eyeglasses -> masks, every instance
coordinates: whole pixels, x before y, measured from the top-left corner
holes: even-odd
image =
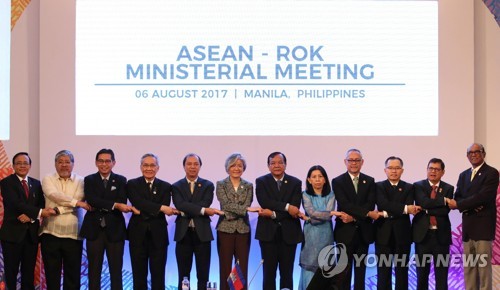
[[[439,172],[443,170],[441,168],[429,167],[426,169],[431,172]]]
[[[143,168],[156,168],[157,166],[157,164],[149,164],[145,163],[141,165]]]
[[[474,151],[469,151],[468,150],[467,155],[472,156],[470,155],[481,154],[483,153],[483,150],[478,150]]]
[[[13,164],[16,166],[27,166],[31,165],[27,162],[17,162]]]
[[[361,159],[347,159],[346,161],[349,163],[359,163],[363,160]]]
[[[386,167],[386,169],[390,171],[395,171],[393,170],[398,171],[402,169],[402,167],[401,167]]]
[[[99,159],[98,158],[97,163],[102,164],[111,164],[112,162],[113,161],[109,159],[103,160],[105,159]]]

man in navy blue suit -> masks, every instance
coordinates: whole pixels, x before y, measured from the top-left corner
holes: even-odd
[[[427,256],[432,256],[434,263],[434,269],[436,285],[436,290],[444,290],[448,289],[447,283],[449,255],[449,250],[452,240],[450,219],[448,215],[450,210],[446,203],[446,199],[452,199],[454,188],[453,186],[441,180],[445,172],[445,164],[441,159],[433,158],[428,162],[427,169],[427,178],[414,183],[416,204],[421,206],[424,209],[416,215],[412,221],[413,239],[415,243],[415,251],[418,257],[417,264],[417,290],[427,290],[431,263]]]
[[[267,162],[270,173],[256,179],[256,197],[262,209],[259,212],[255,238],[259,241],[263,262],[263,290],[272,290],[276,289],[276,272],[279,266],[280,274],[280,289],[286,288],[293,289],[293,266],[297,244],[303,241],[303,235],[299,219],[301,216],[299,209],[302,197],[301,190],[301,181],[295,177],[289,175],[285,173],[287,160],[284,154],[280,152],[273,152],[267,157]]]
[[[497,211],[496,206],[496,198],[499,182],[499,174],[498,170],[488,165],[484,160],[486,153],[483,145],[475,143],[468,147],[467,152],[467,157],[472,167],[467,169],[460,174],[457,184],[455,195],[455,200],[451,199],[448,200],[448,205],[453,209],[457,208],[462,214],[462,234],[464,254],[469,255],[481,255],[486,258],[487,265],[482,265],[478,263],[474,265],[464,265],[464,273],[466,290],[479,289],[492,289],[492,267],[491,263],[492,253],[492,242],[495,238],[496,218]]]
[[[86,240],[87,256],[89,267],[88,277],[89,289],[93,290],[97,290],[101,289],[101,276],[104,252],[106,252],[109,268],[111,284],[111,290],[117,290],[122,289],[122,272],[124,248],[124,244],[126,237],[126,231],[125,220],[123,214],[131,211],[131,206],[127,205],[126,184],[127,180],[124,176],[114,173],[112,170],[116,163],[114,151],[110,149],[101,149],[96,155],[95,162],[98,172],[85,177],[84,182],[84,191],[86,200],[93,209],[87,212],[84,218],[80,234]]]
[[[194,254],[197,274],[197,290],[205,289],[209,278],[211,250],[211,241],[214,240],[209,218],[215,214],[222,214],[222,211],[210,207],[212,203],[215,189],[214,184],[209,181],[198,176],[202,165],[201,159],[197,154],[189,153],[183,158],[183,164],[186,176],[173,184],[173,201],[176,208],[180,213],[176,219],[176,224],[174,240],[176,241],[176,255],[178,267],[178,285],[180,290],[183,277],[188,277],[189,280]]]

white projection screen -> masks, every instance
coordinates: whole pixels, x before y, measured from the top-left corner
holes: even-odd
[[[473,5],[453,0],[429,1],[168,1],[78,1],[40,1],[40,125],[40,160],[35,165],[42,176],[54,171],[54,154],[61,149],[70,149],[75,155],[75,172],[83,176],[96,172],[94,157],[99,148],[112,148],[118,161],[113,170],[130,178],[140,176],[140,156],[150,151],[161,157],[158,177],[172,183],[184,177],[182,159],[189,151],[199,154],[204,162],[199,176],[215,182],[226,177],[224,162],[229,153],[240,152],[245,156],[248,165],[243,177],[251,182],[268,171],[266,159],[272,151],[282,151],[288,157],[287,172],[304,181],[307,170],[317,163],[325,168],[330,179],[346,171],[343,162],[346,149],[354,147],[362,150],[365,161],[363,171],[379,181],[386,178],[383,170],[385,158],[394,154],[404,160],[404,181],[412,182],[425,178],[427,161],[434,157],[442,158],[446,164],[445,181],[455,185],[459,173],[469,166],[464,152],[474,137],[474,102]],[[173,236],[175,217],[168,217],[170,239],[166,280],[170,290],[178,283]],[[260,259],[259,245],[252,232],[249,274],[257,273],[250,289],[261,289],[262,269],[257,270]],[[218,255],[213,241],[210,280],[218,281]],[[298,246],[294,271],[297,283],[300,275]],[[452,212],[452,227],[460,225],[459,214]],[[127,258],[123,270],[130,274],[130,263]],[[257,217],[251,214],[250,221],[254,230]],[[377,273],[374,268],[367,271],[367,279]],[[220,205],[215,197],[212,208]],[[218,218],[211,218],[214,229]],[[193,267],[192,284],[196,282]],[[259,206],[255,197],[252,205]]]
[[[273,136],[280,135],[303,136],[434,136],[438,134],[438,58],[437,1],[290,1],[285,6],[283,1],[240,1],[236,3],[225,1],[87,1],[77,1],[76,49],[76,135],[136,135]],[[360,126],[349,127],[350,117],[354,112],[360,116]],[[98,108],[114,106],[115,110],[102,114]],[[281,122],[287,130],[269,124]],[[391,114],[379,114],[385,110],[395,112]],[[414,112],[426,112],[424,118]],[[399,121],[389,126],[395,118]],[[103,122],[110,126],[99,126]]]

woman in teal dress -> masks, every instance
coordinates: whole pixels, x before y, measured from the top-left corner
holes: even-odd
[[[305,290],[310,282],[314,274],[318,267],[318,254],[325,246],[334,244],[333,232],[332,217],[340,214],[334,210],[335,206],[335,200],[326,171],[321,165],[315,165],[310,168],[307,175],[306,189],[303,193],[302,197],[303,207],[306,213],[306,220],[303,227],[304,237],[304,241],[302,245],[299,264],[302,269],[299,284],[299,290]]]

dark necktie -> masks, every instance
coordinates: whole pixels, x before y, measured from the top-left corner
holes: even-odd
[[[103,181],[104,188],[107,188],[107,185],[108,181],[105,177],[102,181]]]
[[[281,180],[277,180],[277,185],[278,191],[280,191],[282,183],[282,181]]]
[[[26,180],[22,180],[22,186],[25,192],[25,195],[28,200],[29,198],[29,189],[27,183],[27,181]]]
[[[437,187],[436,185],[432,185],[432,190],[430,196],[431,199],[435,199],[436,197],[437,192],[436,191]],[[437,226],[437,222],[436,217],[431,215],[430,218],[430,225],[434,227]]]

